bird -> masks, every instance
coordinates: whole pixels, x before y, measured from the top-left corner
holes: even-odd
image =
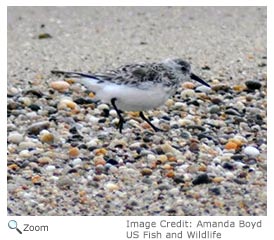
[[[65,77],[74,78],[76,82],[78,82],[94,93],[96,98],[102,102],[112,105],[116,111],[119,118],[118,126],[120,134],[122,132],[125,121],[123,115],[122,115],[124,111],[130,111],[139,112],[139,116],[150,125],[155,132],[163,130],[153,125],[149,119],[144,115],[143,111],[144,111],[156,108],[162,105],[171,97],[175,94],[181,83],[190,79],[194,80],[210,88],[209,84],[198,76],[191,72],[191,67],[188,62],[180,58],[168,58],[159,62],[126,64],[113,70],[108,70],[103,73],[97,73],[93,74],[71,71],[52,70],[51,74],[64,75]]]

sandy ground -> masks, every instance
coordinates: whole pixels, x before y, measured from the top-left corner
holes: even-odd
[[[266,8],[254,7],[20,7],[8,7],[8,103],[15,103],[8,118],[8,135],[17,132],[23,140],[10,138],[8,149],[8,215],[266,215],[266,135],[266,81]],[[58,79],[49,73],[53,69],[99,72],[133,62],[158,61],[169,57],[180,57],[190,61],[194,72],[214,85],[224,85],[229,87],[242,86],[248,80],[259,80],[262,84],[261,90],[253,92],[244,92],[239,99],[243,104],[232,102],[237,93],[217,91],[210,94],[210,99],[220,97],[226,103],[246,112],[253,107],[258,108],[263,120],[262,124],[254,123],[251,134],[245,134],[239,130],[237,125],[233,134],[224,131],[224,135],[215,133],[220,143],[214,146],[215,155],[199,155],[193,163],[193,172],[190,160],[183,171],[185,155],[177,159],[178,166],[169,164],[176,174],[184,175],[184,182],[173,184],[172,174],[168,175],[166,182],[159,182],[162,172],[157,168],[167,169],[165,165],[144,171],[147,162],[169,154],[163,150],[163,154],[153,150],[153,141],[146,149],[142,156],[127,164],[125,156],[131,154],[132,145],[138,141],[129,134],[124,138],[119,135],[111,135],[105,139],[92,130],[87,134],[93,138],[85,137],[77,143],[81,154],[75,158],[68,156],[68,149],[75,146],[68,143],[61,133],[54,132],[55,141],[51,144],[39,142],[39,137],[28,134],[28,127],[35,122],[49,120],[50,117],[39,111],[63,96],[74,96],[72,91],[64,93],[55,93],[56,100],[47,98],[49,90],[48,83]],[[219,157],[223,167],[228,155],[243,154],[243,148],[248,144],[260,149],[260,157],[244,156],[245,175],[235,161],[232,170],[226,166],[221,173],[211,169],[209,162]],[[111,157],[119,162],[107,173],[93,164],[96,148],[108,151],[104,157],[107,162]],[[241,135],[244,139],[240,150],[226,152],[225,145],[232,135]],[[193,180],[201,173],[207,173],[213,182],[192,187]],[[73,169],[81,159],[91,164],[82,179],[82,166],[70,172],[66,166],[71,165]],[[33,96],[26,96],[23,92],[31,89],[40,90],[45,96],[35,103]],[[116,137],[124,143],[123,153],[112,151],[110,145]],[[100,142],[93,150],[79,147],[95,138]],[[41,109],[32,114],[29,109],[24,113],[24,105],[29,106],[29,100]],[[265,105],[248,104],[243,100],[247,94]],[[181,143],[178,135],[170,133],[169,142]],[[50,132],[56,131],[64,125],[60,124],[54,127],[51,121]],[[258,130],[262,135],[254,135],[255,125],[263,128]],[[50,158],[49,163],[41,163],[41,156]],[[243,175],[246,181],[232,181]],[[132,176],[131,181],[120,176]],[[201,110],[210,106],[202,103]],[[195,139],[195,132],[191,132],[191,137]],[[89,98],[84,91],[82,97]],[[163,146],[166,141],[158,140]],[[117,131],[110,126],[111,131]],[[211,142],[205,142],[209,147]],[[225,123],[227,128],[232,126]],[[158,138],[165,138],[162,134]],[[28,145],[31,140],[33,144]]]

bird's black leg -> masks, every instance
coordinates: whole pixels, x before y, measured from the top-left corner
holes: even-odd
[[[111,101],[111,103],[116,111],[119,118],[118,129],[119,127],[119,132],[122,133],[123,125],[124,121],[125,123],[123,116],[122,117],[121,112],[117,107],[115,103],[117,99],[116,98],[112,98]]]
[[[142,111],[141,110],[139,114],[140,116],[143,120],[144,120],[153,128],[155,132],[160,131],[162,131],[162,129],[160,129],[154,126],[149,120],[150,119],[147,119],[144,115]]]

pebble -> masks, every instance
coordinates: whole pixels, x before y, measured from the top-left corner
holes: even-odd
[[[53,171],[57,168],[53,165],[48,165],[47,167],[46,165],[46,170],[49,172]]]
[[[114,166],[110,166],[109,168],[109,172],[114,174],[118,173],[118,168]]]
[[[178,196],[178,195],[180,191],[178,188],[173,188],[169,190],[168,193],[174,196]]]
[[[213,97],[211,100],[212,103],[215,104],[221,104],[222,103],[222,99],[217,97]]]
[[[125,139],[117,139],[115,138],[114,140],[110,142],[110,147],[112,147],[116,148],[118,146],[120,148],[126,147],[127,145],[127,141],[126,143]],[[105,148],[104,153],[106,150]]]
[[[95,138],[93,139],[92,139],[88,142],[86,144],[88,148],[93,147],[99,146],[98,145],[99,139]]]
[[[230,150],[236,150],[238,147],[237,143],[233,142],[234,141],[229,141],[227,144],[226,142],[225,149]]]
[[[9,142],[17,144],[23,141],[24,137],[23,135],[16,132],[12,132],[14,133],[9,133],[8,139],[8,143]]]
[[[231,87],[225,84],[218,84],[213,86],[212,85],[212,90],[216,91],[219,92],[217,91],[222,91],[226,92],[231,89]]]
[[[235,178],[235,176],[233,172],[231,171],[226,171],[225,173],[225,177],[230,180]]]
[[[31,134],[37,135],[44,129],[45,129],[49,128],[50,124],[50,122],[48,121],[41,121],[43,122],[39,122],[32,124],[29,128],[28,126],[27,132]]]
[[[37,113],[33,111],[31,112],[26,113],[26,117],[30,119],[35,119],[37,117]]]
[[[212,180],[212,182],[216,183],[220,183],[224,181],[225,179],[222,177],[214,177]]]
[[[80,152],[78,148],[76,147],[72,147],[70,148],[68,153],[70,157],[75,157],[79,156]]]
[[[54,141],[54,135],[47,130],[42,130],[39,135],[39,140],[40,138],[41,142],[46,143],[53,143]]]
[[[178,122],[179,125],[185,127],[185,126],[189,126],[194,125],[194,121],[193,121],[189,119],[179,119]]]
[[[236,154],[232,156],[231,155],[231,159],[235,160],[236,161],[242,161],[244,157],[244,155],[240,155]]]
[[[105,166],[104,166],[100,164],[101,165],[96,165],[95,168],[95,173],[97,174],[96,177],[99,181],[100,180],[104,178],[104,174],[102,173],[104,173],[106,169],[105,170]]]
[[[225,110],[225,114],[239,116],[241,116],[240,112],[235,109],[230,108],[230,109]]]
[[[24,95],[31,95],[36,97],[37,98],[41,98],[45,95],[39,90],[34,88],[31,88],[24,92]]]
[[[113,159],[108,159],[107,162],[107,164],[114,165],[118,165],[119,163],[117,160]]]
[[[94,162],[95,167],[96,166],[101,165],[105,165],[106,163],[105,159],[101,156],[96,156],[96,158],[95,156],[93,160]]]
[[[251,157],[257,157],[260,153],[260,151],[256,148],[252,146],[248,146],[244,148],[243,152],[247,155]]]
[[[82,162],[81,158],[76,158],[72,160],[72,165],[75,166],[80,165]]]
[[[176,173],[172,170],[171,170],[166,173],[166,177],[170,178],[174,178],[175,174]]]
[[[166,101],[165,105],[169,107],[170,109],[174,104],[174,100],[170,98]]]
[[[64,176],[60,177],[57,181],[57,186],[62,189],[66,189],[72,186],[73,184],[73,179],[71,177],[67,176]]]
[[[41,157],[38,159],[38,163],[42,165],[45,165],[51,163],[53,160],[49,157]]]
[[[217,105],[213,105],[209,107],[209,112],[212,114],[216,113],[220,113],[220,109],[222,109]]]
[[[201,164],[198,169],[198,171],[205,172],[207,171],[207,166],[203,164]]]
[[[136,142],[132,143],[129,147],[129,148],[135,150],[133,149],[137,149],[141,147],[141,143],[139,142]]]
[[[185,179],[183,175],[179,175],[175,174],[175,177],[174,175],[173,179],[176,184],[184,183],[186,179]],[[189,177],[188,181],[190,179]]]
[[[182,85],[183,88],[190,89],[194,89],[195,88],[195,84],[191,82],[184,82]]]
[[[161,163],[165,163],[168,159],[166,155],[160,155],[157,157],[157,161],[158,159]]]
[[[240,102],[235,103],[234,107],[240,111],[242,111],[246,108],[245,107],[244,103],[239,101]]]
[[[55,90],[60,91],[58,92],[63,92],[67,91],[70,85],[70,84],[64,81],[55,81],[50,83],[50,87],[54,89]]]
[[[14,171],[16,171],[20,169],[20,167],[16,164],[10,164],[12,165],[8,165],[8,168]]]
[[[127,122],[128,124],[135,128],[138,127],[139,123],[138,121],[133,119],[129,119]],[[142,122],[141,124],[143,128],[148,129],[151,127],[145,122]]]
[[[195,95],[196,94],[194,90],[192,89],[186,89],[182,91],[181,94],[182,99],[189,98],[193,98]]]
[[[168,142],[164,143],[166,144],[161,145],[161,147],[164,153],[172,153],[176,155],[181,155],[181,152],[176,149],[177,148],[172,147],[170,143]]]
[[[243,142],[243,138],[242,138],[238,136],[237,137],[230,139],[229,140],[226,144],[225,147],[225,149],[230,150],[236,150],[238,149],[242,146]]]
[[[41,33],[38,35],[38,39],[45,39],[52,38],[52,36],[48,33]]]
[[[72,109],[76,109],[77,108],[77,104],[73,101],[69,99],[61,99],[58,105],[58,109],[60,110],[68,108]]]
[[[154,161],[156,160],[156,156],[152,154],[148,154],[147,157],[148,161],[151,161],[149,162]]]
[[[223,165],[223,168],[230,170],[234,170],[234,166],[230,163],[229,162],[225,162]]]
[[[97,124],[99,120],[99,118],[94,116],[90,116],[88,120],[91,124]]]
[[[210,93],[211,92],[211,88],[203,85],[199,85],[201,86],[196,87],[195,91],[198,92]]]
[[[150,179],[152,178],[146,177],[142,179],[142,183],[144,183],[150,185],[154,182]]]
[[[33,111],[37,111],[41,109],[40,106],[39,106],[35,104],[30,104],[28,107]]]
[[[195,142],[191,142],[189,146],[189,150],[192,152],[197,153],[199,152],[199,147],[198,143]]]
[[[97,109],[101,110],[105,110],[105,109],[109,110],[109,106],[106,104],[101,104],[97,106]]]
[[[240,92],[241,92],[247,88],[243,85],[234,85],[233,88],[233,90]]]
[[[166,163],[161,167],[166,170],[170,170],[174,168],[168,163]]]
[[[167,183],[162,183],[158,185],[159,190],[163,191],[164,190],[168,190],[172,187]]]
[[[8,87],[7,91],[9,95],[10,95],[14,96],[20,92],[21,91],[17,88],[13,87]]]
[[[248,80],[250,81],[246,81],[245,84],[246,85],[248,89],[253,90],[260,89],[262,85],[260,81],[256,80]]]
[[[181,102],[175,102],[174,107],[176,109],[180,109],[184,107],[185,107],[185,103]]]
[[[28,97],[24,97],[20,99],[25,106],[30,106],[32,104],[32,100]]]
[[[96,96],[94,92],[91,92],[88,94],[89,98],[93,99],[91,98],[93,98],[97,97]],[[89,101],[86,103],[92,103],[92,101],[90,101],[90,99],[86,101]]]
[[[116,110],[112,109],[109,111],[109,115],[113,117],[117,117],[117,113]]]
[[[97,149],[94,151],[95,155],[103,155],[103,156],[107,154],[107,150],[104,148],[100,148],[98,149]]]
[[[152,170],[149,168],[145,168],[141,170],[141,174],[144,176],[148,176],[152,174]]]
[[[41,182],[42,179],[41,176],[37,175],[33,176],[32,176],[31,180],[33,184],[37,184]]]
[[[197,177],[197,178],[193,180],[192,184],[193,183],[195,185],[203,184],[207,184],[211,182],[212,181],[208,176],[207,174],[202,174],[198,176]]]
[[[23,150],[19,152],[19,156],[23,158],[29,158],[31,155],[32,157],[32,155],[29,150],[25,150],[27,149]]]
[[[38,144],[35,142],[27,140],[27,141],[20,142],[18,147],[20,151],[21,150],[31,148],[36,148]]]
[[[105,184],[105,188],[108,190],[113,191],[119,190],[119,186],[117,184],[110,182],[109,182]]]

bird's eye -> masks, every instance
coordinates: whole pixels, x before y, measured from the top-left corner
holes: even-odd
[[[187,68],[183,66],[181,69],[181,70],[185,72],[186,70],[187,72]]]

